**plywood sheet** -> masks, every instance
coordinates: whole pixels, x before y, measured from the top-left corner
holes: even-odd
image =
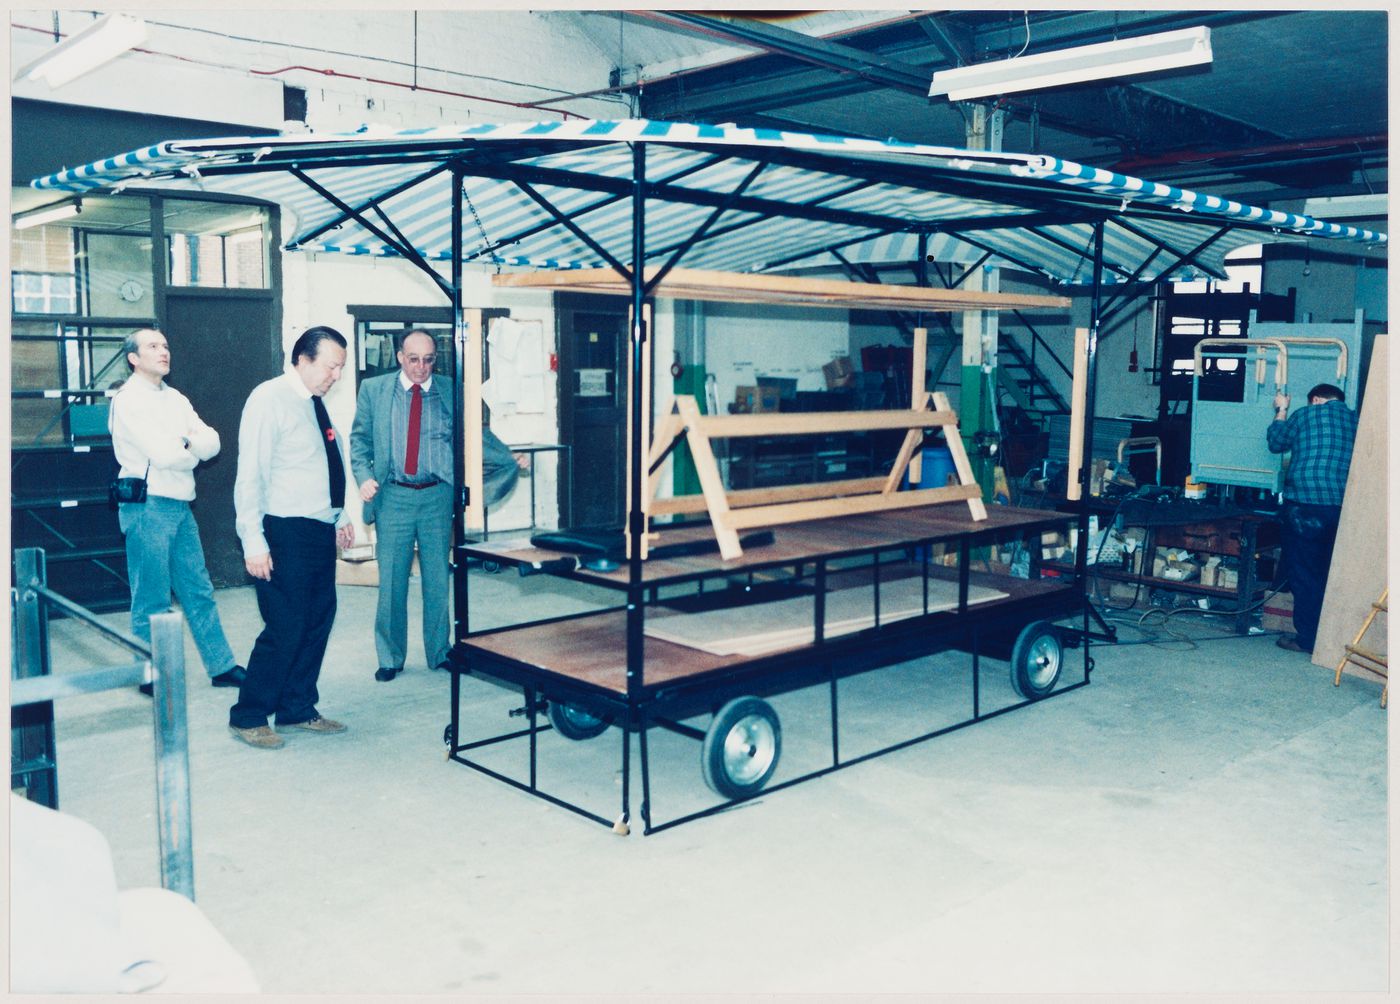
[[[778,601],[690,614],[654,614],[647,619],[645,631],[648,636],[718,655],[754,656],[782,649],[815,643],[814,597],[804,596]],[[875,626],[874,591],[870,587],[833,590],[826,595],[825,636],[830,638],[853,633]],[[880,622],[884,624],[922,615],[925,609],[922,578],[906,578],[880,584]],[[957,582],[928,579],[928,612],[957,609],[958,596]],[[968,605],[1006,598],[1007,593],[986,586],[969,585]]]
[[[1367,382],[1322,612],[1313,653],[1313,662],[1333,674],[1345,653],[1345,646],[1353,641],[1373,603],[1386,586],[1388,513],[1388,336],[1375,337]],[[1386,653],[1386,613],[1378,614],[1361,646],[1376,653]],[[1377,677],[1349,663],[1346,672],[1379,682]]]

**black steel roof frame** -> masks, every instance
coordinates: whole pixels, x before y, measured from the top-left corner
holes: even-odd
[[[727,149],[726,158],[751,157],[837,176],[851,177],[855,186],[883,181],[904,184],[917,191],[936,191],[986,199],[986,188],[997,189],[1004,202],[1013,190],[1029,211],[1051,205],[1076,215],[1055,219],[1086,222],[1107,213],[1118,222],[1126,218],[1179,220],[1174,211],[1082,189],[1068,190],[1038,178],[983,179],[975,184],[942,170],[871,159],[849,160],[870,170],[857,174],[817,154],[737,144]],[[523,174],[552,187],[601,190],[619,199],[627,194],[627,179],[607,179],[524,164],[520,161],[563,149],[591,148],[624,142],[677,147],[693,151],[694,146],[644,138],[636,141],[602,140],[566,140],[547,146],[535,143],[486,157],[458,158],[470,175],[515,181]],[[799,212],[789,203],[766,200],[745,201],[735,209],[763,215],[792,217],[847,226],[865,226],[873,231],[835,246],[842,246],[898,232],[946,232],[987,251],[987,246],[963,236],[967,231],[1000,222],[1015,227],[1019,221],[1015,215],[991,221],[916,221],[824,208],[805,202]],[[236,157],[252,157],[252,162],[212,163],[201,166],[198,173],[212,175],[265,171],[282,161],[308,170],[312,159],[319,166],[332,166],[352,160],[358,164],[405,163],[425,158],[427,151],[444,148],[441,142],[405,150],[402,144],[383,144],[383,148],[396,147],[393,155],[350,156],[339,150],[327,161],[304,149],[272,151],[252,144]],[[651,197],[684,204],[713,206],[724,196],[664,183],[648,189]],[[1278,234],[1277,226],[1232,219],[1226,228]],[[1002,257],[1033,273],[1053,278],[1042,268],[1003,252]],[[767,271],[821,253],[820,249],[802,255],[765,263]],[[1161,241],[1135,229],[1133,234],[1161,247]],[[447,145],[460,151],[469,140],[457,139]],[[1043,215],[1036,221],[1047,225],[1051,218]],[[497,170],[485,169],[490,162],[501,166]],[[398,242],[385,240],[392,249]]]

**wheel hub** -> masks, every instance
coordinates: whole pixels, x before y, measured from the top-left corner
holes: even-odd
[[[770,723],[762,716],[752,715],[744,718],[735,724],[726,737],[724,745],[724,757],[726,773],[738,783],[748,783],[762,776],[772,762],[776,747],[776,739]]]

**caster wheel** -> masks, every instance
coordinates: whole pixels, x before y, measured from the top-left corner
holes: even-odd
[[[455,728],[450,724],[444,728],[443,737],[443,741],[446,746],[450,747],[455,744]]]
[[[589,739],[598,736],[607,730],[612,721],[609,717],[595,715],[576,705],[558,701],[549,701],[547,716],[555,731],[565,738],[576,741]]]
[[[733,699],[718,711],[704,739],[701,756],[703,777],[707,785],[720,796],[730,799],[745,798],[758,793],[770,779],[777,765],[781,750],[781,730],[777,714],[768,703],[756,697],[749,696]]]
[[[1036,621],[1024,628],[1017,638],[1011,656],[1011,682],[1018,695],[1031,700],[1038,700],[1051,692],[1059,678],[1063,663],[1063,646],[1057,629],[1047,621]]]

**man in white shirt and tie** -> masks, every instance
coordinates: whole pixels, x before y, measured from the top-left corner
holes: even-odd
[[[125,537],[133,635],[150,643],[149,616],[171,609],[172,592],[179,600],[197,648],[213,687],[238,687],[245,679],[245,670],[237,664],[222,628],[191,504],[196,494],[194,468],[217,455],[222,445],[217,431],[200,420],[188,399],[164,381],[171,369],[171,352],[164,334],[148,327],[128,334],[123,347],[132,374],[110,403],[109,420],[114,452],[120,464],[119,478],[142,478],[148,483],[145,502],[118,504],[119,525]],[[142,684],[140,690],[150,696],[152,684]]]
[[[335,563],[338,549],[353,544],[354,529],[344,508],[346,472],[342,437],[330,421],[321,397],[339,380],[346,361],[346,339],[331,327],[318,326],[307,329],[292,346],[290,371],[256,386],[245,405],[239,429],[239,457],[234,491],[237,528],[265,626],[254,645],[237,703],[230,709],[230,732],[235,738],[259,749],[277,749],[285,743],[267,723],[271,715],[278,732],[295,730],[318,734],[341,733],[348,727],[319,715],[317,681],[336,609]]]

